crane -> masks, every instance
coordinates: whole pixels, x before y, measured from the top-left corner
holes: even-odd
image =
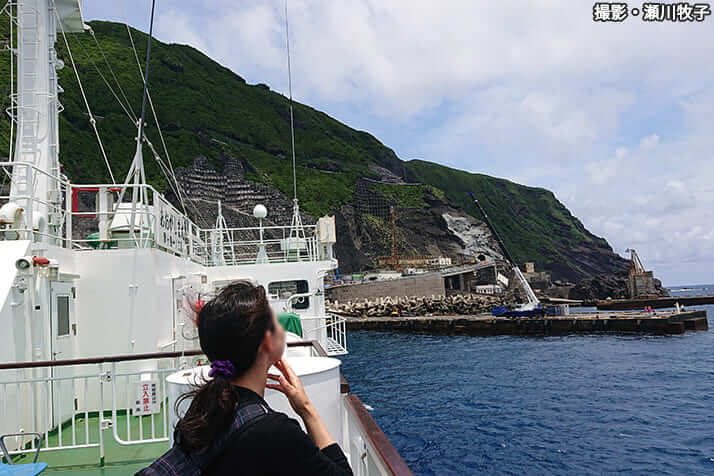
[[[624,251],[631,253],[631,268],[634,274],[641,274],[645,273],[645,269],[635,249],[628,248]]]
[[[481,204],[475,197],[471,191],[468,194],[483,216],[488,227],[495,238],[503,252],[505,257],[511,266],[514,273],[526,294],[527,303],[521,305],[515,309],[515,313],[509,312],[514,315],[543,315],[545,311],[541,306],[541,304],[531,287],[510,253],[504,243]]]

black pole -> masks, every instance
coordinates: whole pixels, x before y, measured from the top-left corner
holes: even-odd
[[[155,4],[155,0],[152,0],[152,4],[151,13],[149,34],[147,42],[147,49],[145,65],[144,84],[141,113],[139,126],[138,141],[143,140],[143,133],[145,116],[149,74],[149,65],[151,50]]]
[[[468,192],[468,194],[471,198],[482,214],[490,230],[495,237],[504,254],[511,264],[511,265],[516,266],[516,262],[511,255],[505,245],[503,241],[490,220],[486,212],[479,202],[474,196],[472,192]]]

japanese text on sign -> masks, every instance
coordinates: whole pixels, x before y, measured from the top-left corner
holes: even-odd
[[[157,392],[158,383],[157,380],[144,380],[137,383],[137,387],[135,404],[132,412],[134,416],[146,415],[159,413],[160,408]]]
[[[188,221],[186,217],[179,213],[163,200],[158,200],[158,231],[157,244],[170,250],[181,253],[186,253],[188,249],[187,239],[188,227]]]

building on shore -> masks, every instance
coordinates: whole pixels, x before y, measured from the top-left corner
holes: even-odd
[[[549,272],[543,271],[536,271],[534,262],[526,262],[524,266],[526,271],[523,274],[525,278],[533,289],[540,290],[548,290],[552,285],[551,276]]]

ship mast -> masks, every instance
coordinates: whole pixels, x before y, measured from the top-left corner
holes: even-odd
[[[285,25],[286,41],[287,61],[288,77],[290,122],[291,144],[293,175],[293,213],[291,222],[290,237],[290,242],[295,245],[298,261],[300,258],[300,247],[301,243],[305,242],[305,234],[302,222],[297,195],[296,165],[294,127],[293,104],[291,70],[290,49],[288,11],[288,1],[285,0]]]
[[[135,154],[117,202],[116,208],[117,212],[121,206],[127,189],[131,182],[132,197],[129,224],[129,234],[136,241],[135,230],[137,214],[137,207],[141,207],[141,214],[139,224],[142,239],[148,239],[148,234],[143,233],[144,229],[149,226],[150,215],[149,210],[149,203],[143,157],[144,130],[149,78],[149,64],[151,52],[155,6],[155,0],[152,0],[150,23],[145,64],[145,71],[143,77],[143,91],[141,115],[137,122],[137,130]]]
[[[80,2],[76,0],[17,0],[17,27],[17,92],[11,99],[17,124],[14,155],[11,159],[14,163],[9,200],[24,208],[25,226],[37,232],[36,241],[57,244],[58,231],[61,227],[62,198],[61,193],[59,154],[58,114],[61,108],[58,97],[57,70],[63,68],[63,62],[58,59],[54,46],[57,39],[58,24],[63,32],[80,32],[84,30]]]

